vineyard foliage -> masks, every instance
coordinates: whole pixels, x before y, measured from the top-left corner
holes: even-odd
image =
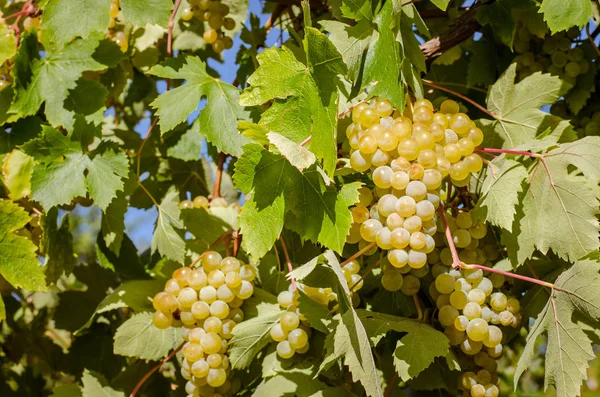
[[[267,0],[3,0],[0,5],[0,375],[0,396],[111,397],[340,396],[585,396],[599,389],[600,301],[600,6],[597,0]]]

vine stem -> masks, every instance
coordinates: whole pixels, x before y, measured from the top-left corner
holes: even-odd
[[[237,257],[241,243],[241,239],[242,235],[240,234],[238,230],[234,230],[232,234],[233,236],[233,256],[236,257]]]
[[[363,100],[350,107],[343,112],[338,115],[338,119],[340,119],[344,117],[354,109],[354,107],[358,106],[360,104],[365,102],[365,100]]]
[[[188,266],[192,269],[201,259],[203,255],[207,252],[212,250],[213,249],[220,243],[233,233],[234,231],[230,229],[226,231],[218,238],[201,254]]]
[[[521,151],[506,149],[484,148],[476,148],[476,152],[477,151],[488,153],[498,153],[507,154],[518,155],[535,158],[541,158],[544,156],[543,155],[526,151]]]
[[[312,138],[312,135],[311,135],[299,144],[300,146],[304,146],[310,142]]]
[[[417,295],[413,295],[413,300],[418,314],[417,321],[422,322],[424,318],[423,312],[419,299]]]
[[[440,90],[447,92],[460,98],[465,101],[469,102],[474,106],[494,119],[501,120],[501,118],[481,105],[467,97],[455,91],[448,88],[442,86],[432,81],[423,79],[422,82],[427,85]]]
[[[290,278],[291,284],[294,290],[295,292],[297,288],[297,287],[295,278],[292,276],[293,268],[291,261],[283,235],[280,235],[279,238],[284,254],[284,255],[290,276]]]
[[[168,23],[167,46],[167,57],[172,57],[172,36],[174,24],[175,17],[179,8],[181,4],[182,0],[177,0],[175,4],[172,12],[169,19]],[[170,89],[170,79],[167,79],[166,84],[167,82],[167,91],[171,90]]]
[[[440,205],[439,209],[445,229],[445,234],[448,241],[448,245],[452,255],[453,260],[452,267],[455,269],[459,268],[467,270],[478,269],[489,272],[500,274],[506,277],[517,279],[540,285],[555,290],[564,291],[564,290],[552,283],[525,276],[520,275],[485,266],[474,264],[466,264],[459,259],[456,247],[446,218],[444,206]]]
[[[341,268],[347,264],[351,261],[359,257],[366,252],[367,252],[376,246],[376,242],[371,243],[355,253],[340,264]]]
[[[146,133],[138,150],[135,155],[136,155],[137,159],[137,176],[138,182],[140,178],[141,162],[141,154],[146,143],[150,135],[158,120],[158,116],[155,116],[152,121]]]
[[[598,46],[595,43],[593,35],[590,33],[589,22],[586,26],[586,30],[587,36],[591,44],[594,48],[598,55],[600,56],[600,50]]]
[[[398,378],[398,372],[395,372],[393,376],[390,380],[388,384],[384,393],[384,397],[389,397],[393,386],[396,381]]]
[[[226,154],[222,152],[219,154],[216,174],[215,176],[215,180],[213,188],[213,198],[220,198],[220,190],[222,179],[224,163],[225,162]]]
[[[366,276],[371,273],[372,270],[380,263],[381,259],[379,260],[378,260],[368,267],[363,275],[361,275],[361,278],[350,287],[350,291],[353,291],[356,286],[362,281],[363,281]]]
[[[182,342],[178,347],[174,349],[171,353],[162,360],[154,367],[144,375],[136,385],[129,397],[135,397],[137,393],[146,380],[148,380],[151,375],[158,370],[167,362],[179,352],[184,346],[185,342]]]
[[[30,14],[34,9],[33,4],[33,0],[28,0],[23,6],[20,12],[18,12],[8,17],[16,16],[16,20],[14,22],[11,26],[11,29],[15,31],[15,38],[16,46],[18,46],[21,33],[21,31],[18,26],[18,24],[22,16],[26,14]]]

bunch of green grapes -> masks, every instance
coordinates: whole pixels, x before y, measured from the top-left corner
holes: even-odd
[[[215,52],[220,53],[226,49],[230,49],[233,45],[233,41],[231,37],[225,35],[224,30],[233,30],[236,24],[234,19],[227,17],[230,11],[227,5],[218,0],[189,0],[190,7],[183,9],[181,15],[182,21],[190,21],[193,17],[202,22],[207,22],[208,28],[203,32],[203,37],[206,43],[210,44]]]
[[[497,377],[496,372],[497,364],[495,360],[501,356],[503,335],[501,326],[520,327],[522,319],[519,301],[502,292],[505,285],[505,276],[495,273],[489,273],[479,269],[470,269],[460,270],[452,268],[452,256],[445,235],[440,232],[436,239],[438,246],[429,257],[432,266],[431,271],[434,281],[430,285],[429,292],[439,310],[438,319],[452,346],[458,346],[465,355],[473,358],[476,372],[466,372],[460,376],[459,386],[466,394],[475,397],[498,397]],[[461,261],[467,264],[478,264],[490,267],[497,258],[499,249],[487,234],[487,227],[483,224],[474,222],[469,211],[462,211],[454,218],[449,211],[446,219]]]
[[[436,210],[439,206],[442,183],[446,177],[455,187],[467,186],[471,174],[481,171],[483,160],[473,150],[483,142],[483,135],[466,114],[459,112],[459,106],[455,101],[447,100],[442,103],[439,111],[435,112],[430,101],[422,99],[415,103],[412,115],[402,115],[385,100],[375,100],[357,105],[352,112],[352,124],[347,128],[345,145],[351,150],[350,165],[356,171],[369,173],[376,188],[372,191],[367,188],[360,189],[359,204],[352,208],[353,223],[346,241],[351,244],[358,243],[360,249],[375,241],[376,245],[365,255],[373,254],[378,248],[388,252],[383,265],[382,286],[391,291],[401,290],[408,295],[414,295],[419,288],[418,277],[427,274],[427,255],[435,249],[435,241],[433,237],[437,231]],[[418,275],[406,275],[412,271]],[[408,281],[404,287],[405,277]]]
[[[202,255],[199,267],[194,269],[187,267],[180,268],[173,273],[172,278],[167,281],[163,292],[158,293],[152,301],[156,311],[153,316],[153,325],[160,329],[182,325],[184,329],[183,361],[181,374],[187,381],[185,389],[189,395],[200,396],[231,395],[232,384],[228,379],[230,371],[228,354],[228,341],[233,335],[233,328],[245,318],[240,308],[245,300],[252,296],[254,289],[253,281],[256,276],[256,270],[253,266],[244,264],[234,257],[222,257],[218,252],[208,251]]]
[[[303,316],[301,314],[298,307],[298,291],[291,287],[287,290],[279,293],[277,299],[280,306],[286,310],[280,317],[278,322],[273,325],[270,330],[271,338],[278,343],[276,349],[278,356],[284,359],[290,358],[296,354],[303,354],[307,352],[309,348],[309,337],[310,327],[302,323]]]
[[[577,76],[586,73],[590,67],[590,63],[585,57],[585,53],[581,47],[572,47],[572,40],[579,35],[579,30],[575,28],[565,32],[559,32],[553,35],[548,34],[542,38],[532,35],[526,26],[522,26],[518,29],[514,44],[515,51],[520,54],[514,58],[517,63],[518,78],[522,79],[536,72],[549,73],[560,77],[571,84],[575,86]]]
[[[224,198],[214,198],[210,200],[204,196],[197,196],[192,200],[182,200],[179,204],[179,209],[196,208],[203,208],[207,210],[211,208],[224,208],[231,207],[235,208],[239,211],[241,211],[241,206],[237,203],[229,205]]]

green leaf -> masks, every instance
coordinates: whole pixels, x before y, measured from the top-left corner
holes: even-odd
[[[5,320],[6,318],[6,310],[4,302],[1,295],[0,296],[0,321]]]
[[[272,342],[270,331],[271,327],[278,322],[283,312],[278,306],[273,305],[272,311],[268,314],[264,314],[260,316],[247,319],[236,325],[233,330],[233,337],[229,342],[229,354],[231,367],[234,369],[243,369],[248,367],[253,361],[256,355],[266,346]]]
[[[3,182],[6,187],[9,191],[9,198],[16,201],[24,198],[30,195],[31,189],[31,185],[30,181],[34,162],[32,158],[21,151],[15,149],[10,153],[5,156],[2,164]]]
[[[69,225],[69,215],[65,215],[61,220],[61,224],[58,228],[58,210],[52,207],[42,219],[43,236],[42,245],[46,260],[44,269],[46,276],[47,282],[56,282],[63,274],[68,275],[72,272],[76,264],[76,258],[73,251],[73,239]]]
[[[341,10],[344,17],[358,21],[363,19],[372,20],[373,18],[373,5],[371,0],[342,0]]]
[[[240,104],[247,106],[257,106],[269,101],[273,101],[272,106],[262,114],[259,124],[261,128],[271,132],[276,132],[294,142],[299,143],[311,136],[311,142],[307,146],[319,159],[323,160],[326,172],[333,173],[336,159],[336,136],[337,114],[336,96],[329,91],[332,87],[326,86],[322,94],[310,69],[296,58],[290,49],[283,47],[281,48],[271,48],[258,55],[257,59],[260,65],[248,80],[250,87],[244,90],[240,97]],[[327,62],[337,62],[335,54]],[[341,55],[338,60],[341,64]]]
[[[208,141],[215,145],[219,151],[236,156],[240,156],[242,152],[242,146],[249,140],[237,131],[237,120],[243,118],[245,114],[239,103],[239,92],[235,87],[209,75],[206,71],[206,64],[197,57],[189,56],[185,58],[185,63],[177,70],[170,66],[154,66],[148,73],[162,78],[185,79],[186,84],[160,95],[150,105],[157,110],[162,135],[185,121],[192,112],[198,109],[199,101],[205,96],[207,102],[206,107],[200,111],[199,121],[200,129]]]
[[[99,264],[105,269],[109,269],[119,275],[121,279],[127,280],[136,279],[146,279],[150,278],[145,268],[137,254],[137,249],[127,235],[124,235],[119,253],[117,255],[109,249],[99,235],[97,240],[96,249],[96,253]]]
[[[228,230],[235,228],[224,220],[203,208],[191,208],[181,210],[181,218],[186,230],[194,235],[195,238],[211,243]],[[236,216],[238,211],[231,209],[236,212]],[[210,210],[217,210],[215,208]]]
[[[12,58],[16,54],[17,50],[15,39],[14,31],[8,27],[3,20],[0,24],[0,66],[7,60]]]
[[[597,221],[600,203],[591,186],[600,182],[600,137],[587,137],[577,141],[561,145],[557,148],[548,152],[544,156],[545,163],[538,159],[530,169],[529,182],[526,186],[521,200],[522,208],[515,221],[518,226],[512,228],[512,234],[518,237],[518,249],[509,250],[509,257],[517,264],[522,264],[525,259],[531,257],[535,248],[546,254],[550,249],[562,258],[573,262],[600,248],[599,233],[600,227]],[[576,168],[580,173],[571,172]]]
[[[284,156],[289,162],[301,172],[306,168],[307,168],[316,161],[316,157],[310,151],[279,134],[271,131],[267,136],[271,144],[276,147],[280,154]]]
[[[580,396],[581,384],[587,377],[588,361],[595,357],[590,340],[586,334],[572,319],[573,315],[577,314],[594,321],[600,320],[600,292],[597,287],[600,280],[600,263],[592,261],[581,261],[576,263],[556,280],[555,284],[557,288],[553,290],[549,300],[532,327],[527,338],[527,343],[517,365],[515,376],[515,391],[518,384],[518,380],[527,368],[536,354],[534,345],[537,339],[543,334],[547,334],[547,342],[545,367],[545,388],[552,386],[556,389],[556,395],[561,397]]]
[[[114,347],[115,354],[143,359],[156,361],[164,357],[174,348],[180,343],[179,329],[172,327],[162,330],[155,327],[152,322],[152,313],[148,312],[143,312],[134,315],[120,326],[117,330],[114,337],[115,342]]]
[[[169,0],[149,0],[142,2],[135,0],[121,0],[120,5],[124,18],[135,25],[142,27],[146,26],[146,24],[159,25],[165,28],[167,28],[170,15],[173,8],[173,2]]]
[[[432,0],[432,3],[442,10],[444,11],[447,9],[448,5],[450,2],[450,0]]]
[[[86,39],[95,31],[104,32],[108,29],[110,22],[110,3],[103,0],[82,0],[75,2],[68,0],[49,0],[43,9],[43,16],[40,28],[45,36],[60,48],[62,48],[74,38],[79,37]]]
[[[522,184],[527,179],[528,175],[526,168],[520,163],[503,157],[496,157],[488,166],[485,178],[482,185],[479,200],[473,212],[478,219],[486,221],[510,231],[512,226],[519,202],[519,195],[523,189]]]
[[[182,229],[183,225],[180,218],[179,199],[179,194],[176,188],[172,186],[165,195],[158,209],[159,212],[155,230],[153,235],[151,248],[153,253],[157,251],[164,257],[183,263],[185,252],[185,243],[181,235],[175,229]]]
[[[530,3],[528,1],[518,0],[499,0],[484,4],[477,10],[477,20],[482,25],[490,25],[494,31],[500,38],[502,42],[512,49],[514,38],[516,31],[516,23],[513,14],[514,9],[529,7]]]
[[[125,227],[124,218],[128,208],[128,201],[125,192],[119,191],[114,199],[110,203],[102,215],[101,232],[104,243],[113,253],[117,254],[120,252],[124,234]]]
[[[344,356],[344,364],[348,366],[351,373],[353,381],[361,383],[368,396],[383,396],[367,333],[357,313],[354,309],[349,299],[350,293],[344,274],[336,257],[332,251],[328,251],[313,260],[302,267],[295,270],[294,275],[305,284],[312,287],[325,287],[332,288],[337,295],[340,310],[340,314],[333,318],[338,321],[333,337],[329,339],[329,345],[327,351],[328,359],[320,365],[322,371],[331,361]]]
[[[41,291],[46,289],[46,285],[44,275],[36,255],[37,247],[27,238],[15,235],[13,232],[24,227],[30,220],[29,214],[22,208],[8,200],[0,200],[0,273],[10,284],[16,288],[23,288],[30,291]]]
[[[514,62],[490,89],[487,98],[488,109],[495,114],[498,118],[492,121],[484,119],[479,121],[485,136],[484,147],[492,147],[513,148],[531,141],[535,139],[548,129],[552,130],[549,138],[556,141],[564,134],[572,131],[570,124],[566,121],[542,111],[540,107],[553,103],[571,87],[563,82],[558,76],[535,73],[515,85],[516,65]],[[533,91],[537,95],[530,95]]]
[[[77,88],[77,82],[84,71],[96,71],[108,68],[99,52],[99,37],[95,36],[91,37],[86,40],[78,39],[70,43],[60,50],[51,48],[47,49],[45,58],[41,58],[37,51],[37,40],[35,34],[26,33],[21,41],[17,57],[20,62],[15,61],[15,67],[11,73],[15,78],[13,86],[16,94],[9,112],[20,117],[36,114],[41,105],[45,103],[45,113],[48,120],[54,127],[63,126],[70,131],[74,128],[75,122],[74,112],[65,109],[65,101],[69,95],[69,91]],[[87,14],[92,15],[77,2],[76,7],[82,9]],[[69,23],[69,26],[84,25]],[[103,1],[107,8],[109,3]],[[76,4],[67,0],[66,3]]]
[[[100,303],[86,324],[79,329],[76,333],[80,333],[82,330],[91,326],[96,315],[118,309],[128,307],[138,313],[142,312],[153,311],[152,298],[155,294],[161,291],[164,287],[164,280],[131,280],[123,283],[115,290],[104,298]]]
[[[36,160],[31,181],[32,199],[38,201],[47,210],[58,205],[70,203],[73,198],[78,196],[85,197],[88,191],[90,196],[101,209],[105,210],[116,194],[117,190],[123,190],[123,178],[127,176],[129,167],[127,155],[122,151],[116,151],[110,148],[101,149],[92,157],[82,152],[79,143],[51,127],[45,126],[41,137],[28,142],[22,149]]]
[[[191,126],[180,138],[176,144],[167,150],[167,154],[171,157],[186,161],[197,161],[200,157],[204,138],[200,133],[200,124],[197,119]]]
[[[377,313],[371,311],[359,309],[357,313],[373,346],[374,346],[391,330],[399,332],[406,332],[407,334],[398,340],[394,354],[394,364],[397,371],[402,380],[406,381],[416,376],[429,366],[436,357],[444,357],[448,353],[450,345],[448,340],[443,333],[422,322],[416,320]]]
[[[349,397],[354,395],[343,387],[330,387],[317,379],[314,379],[312,375],[308,374],[292,372],[282,372],[265,380],[255,388],[254,395],[264,397],[306,396],[339,397]]]
[[[544,19],[547,23],[552,33],[553,33],[571,28],[572,26],[583,27],[592,16],[592,2],[585,0],[571,0],[566,2],[558,0],[543,0],[541,5],[539,11],[544,14]]]
[[[76,384],[69,384],[65,385],[59,385],[54,387],[52,391],[54,393],[49,397],[82,397],[82,391],[80,386]]]
[[[475,86],[487,87],[491,85],[496,81],[497,47],[490,41],[483,38],[471,44],[472,57],[469,62],[467,74],[467,84],[472,87]]]
[[[253,192],[251,199],[247,201],[240,216],[240,228],[244,236],[243,243],[253,257],[260,258],[268,252],[282,231],[285,216],[288,216],[288,226],[304,238],[320,243],[329,248],[341,252],[351,223],[351,215],[348,207],[357,202],[359,183],[346,184],[339,191],[333,186],[326,187],[319,172],[314,166],[301,173],[282,156],[268,152],[258,144],[249,144],[244,147],[244,155],[236,162],[234,178],[236,186],[245,193]]]
[[[393,13],[393,5],[391,1],[385,4],[375,20],[378,36],[373,38],[366,54],[362,79],[362,87],[364,88],[372,84],[376,84],[369,91],[369,97],[378,96],[390,100],[395,107],[399,109],[404,109],[405,94],[403,85],[399,83],[400,77],[400,71],[403,60],[400,56],[400,50],[399,45],[396,41],[395,29],[397,21]]]
[[[82,390],[82,397],[125,397],[125,394],[123,392],[117,391],[108,386],[108,381],[100,374],[85,369],[82,378],[83,389]]]

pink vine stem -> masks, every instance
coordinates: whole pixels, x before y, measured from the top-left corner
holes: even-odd
[[[294,292],[297,288],[296,281],[292,274],[293,270],[293,267],[291,261],[283,235],[280,235],[279,239],[283,249],[284,255],[290,276],[291,285],[292,285]]]
[[[483,271],[500,274],[504,276],[536,284],[556,290],[563,291],[562,289],[551,283],[541,280],[504,271],[476,264],[465,264],[464,262],[460,261],[456,247],[454,243],[452,234],[449,227],[446,216],[444,206],[440,204],[439,210],[445,229],[445,233],[452,256],[453,262],[452,267],[456,269],[462,269],[466,270],[479,269]]]

